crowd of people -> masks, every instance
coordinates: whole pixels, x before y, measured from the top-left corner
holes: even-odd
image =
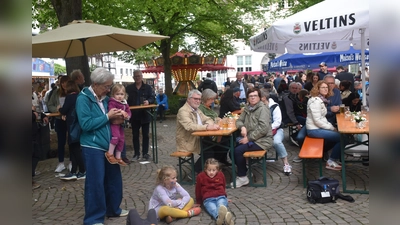
[[[290,138],[292,143],[301,147],[306,135],[325,139],[324,152],[332,150],[326,161],[326,169],[340,170],[340,136],[337,131],[335,118],[342,103],[357,111],[361,110],[360,85],[354,82],[354,75],[345,71],[343,67],[338,67],[336,77],[327,72],[325,63],[320,63],[320,73],[298,73],[295,77],[282,75],[249,77],[238,71],[234,82],[227,79],[220,103],[219,114],[213,107],[215,100],[218,96],[215,83],[212,79],[206,79],[199,88],[190,90],[185,103],[179,110],[176,119],[176,145],[178,151],[191,152],[199,156],[194,165],[196,177],[188,177],[196,180],[195,201],[177,181],[177,170],[172,166],[164,166],[157,172],[155,189],[149,202],[147,219],[141,219],[136,210],[125,210],[120,208],[123,184],[120,167],[140,159],[149,161],[149,125],[152,119],[149,109],[130,110],[129,106],[156,104],[160,122],[165,118],[165,112],[168,108],[168,96],[159,88],[157,96],[150,86],[143,81],[143,76],[140,70],[134,71],[134,83],[126,87],[114,83],[114,75],[104,68],[97,68],[90,75],[91,86],[84,87],[85,80],[81,70],[75,70],[68,76],[60,76],[54,86],[38,95],[32,87],[32,190],[41,187],[33,179],[39,158],[38,132],[43,124],[49,124],[49,118],[36,108],[45,105],[42,111],[61,114],[54,118],[54,128],[57,135],[58,163],[54,172],[59,173],[66,169],[68,173],[59,179],[67,180],[85,179],[85,211],[84,224],[103,224],[105,216],[111,217],[128,216],[127,224],[156,224],[160,219],[169,223],[179,218],[185,218],[199,215],[202,206],[218,225],[234,225],[234,220],[228,206],[225,177],[220,168],[221,165],[237,167],[236,188],[246,186],[249,182],[244,152],[263,149],[276,151],[277,156],[282,160],[284,174],[290,176],[292,172],[284,142],[284,127],[291,126],[296,130]],[[236,145],[234,149],[234,162],[229,162],[228,150],[217,147],[209,148],[203,152],[201,160],[201,143],[206,146],[211,142],[224,142],[224,137],[202,137],[190,135],[195,131],[220,130],[219,122],[226,114],[241,109],[240,116],[236,119],[237,135]],[[127,159],[124,126],[129,121],[132,130],[134,155],[131,160]],[[70,160],[67,166],[64,161],[65,147],[67,140]],[[292,162],[301,162],[301,158],[295,157]],[[140,128],[142,137],[140,147]]]

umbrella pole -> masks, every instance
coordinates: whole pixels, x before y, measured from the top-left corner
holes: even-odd
[[[362,81],[362,91],[363,95],[362,100],[362,105],[364,106],[368,105],[366,103],[366,89],[365,85],[366,81],[365,72],[365,28],[361,28],[360,30],[361,36],[361,67],[362,77],[361,75]]]
[[[86,63],[83,64],[83,73],[89,75],[90,78],[90,71],[88,59],[86,51],[85,42],[88,38],[81,38],[83,39],[78,39],[81,41],[82,45],[82,47]]]

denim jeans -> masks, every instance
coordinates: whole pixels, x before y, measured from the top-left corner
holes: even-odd
[[[246,160],[243,156],[244,153],[248,151],[256,151],[264,148],[259,147],[256,143],[252,143],[254,144],[250,147],[249,148],[248,144],[241,144],[235,147],[234,152],[234,160],[237,167],[237,176],[241,177],[246,176],[247,172],[246,164]]]
[[[284,133],[282,128],[280,128],[276,131],[278,132],[273,136],[273,146],[279,158],[283,158],[287,157],[287,152],[285,148],[285,147],[282,142],[284,138]]]
[[[330,159],[340,159],[341,154],[340,137],[340,133],[337,132],[332,130],[322,129],[313,129],[311,130],[307,130],[307,135],[310,137],[319,138],[323,138],[324,140],[324,146],[333,146],[331,156],[330,154]]]
[[[305,125],[303,125],[303,126],[297,133],[296,139],[299,144],[300,148],[301,148],[304,141],[307,135],[307,130]]]
[[[305,126],[306,120],[306,118],[301,116],[296,115],[296,118],[299,123],[303,126]]]
[[[219,208],[221,205],[228,207],[228,201],[226,197],[224,196],[220,196],[218,197],[212,198],[208,198],[203,201],[203,204],[205,209],[215,220],[218,218],[218,214]]]
[[[140,155],[140,151],[139,132],[140,128],[142,128],[142,156],[145,156],[143,155],[148,154],[149,146],[149,129],[150,123],[146,123],[142,124],[141,121],[142,120],[132,120],[131,126],[132,126],[133,143],[134,151],[134,155],[138,156]]]
[[[84,225],[99,223],[104,223],[104,216],[119,216],[121,213],[120,205],[122,201],[122,177],[120,167],[118,164],[110,164],[104,156],[105,151],[93,148],[85,147],[81,147],[86,168],[86,174],[84,196],[85,210]]]

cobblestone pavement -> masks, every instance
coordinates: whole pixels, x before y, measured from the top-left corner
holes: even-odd
[[[276,224],[369,224],[369,194],[350,194],[356,200],[353,204],[339,199],[337,203],[319,204],[312,204],[308,203],[302,181],[302,164],[291,161],[298,152],[300,148],[288,143],[287,130],[285,128],[286,136],[284,143],[287,149],[289,159],[292,165],[293,174],[289,176],[284,175],[282,161],[267,163],[267,180],[268,186],[255,188],[247,186],[235,189],[227,189],[228,197],[231,201],[229,207],[233,214],[237,225]],[[40,188],[32,191],[32,224],[82,224],[84,215],[84,180],[63,182],[59,179],[54,171],[57,165],[57,158],[52,158],[40,162],[36,170],[41,173],[35,177],[36,181],[41,184]],[[126,167],[121,167],[123,179],[123,197],[121,209],[131,209],[136,208],[143,219],[147,213],[148,202],[155,186],[155,178],[156,170],[165,164],[176,165],[178,160],[169,156],[170,153],[176,150],[175,139],[175,116],[170,116],[162,123],[157,122],[157,130],[159,163],[142,164],[135,162]],[[347,167],[348,181],[348,188],[369,188],[369,167],[358,164],[351,164]],[[204,210],[200,215],[191,218],[175,220],[172,224],[216,224]],[[318,163],[310,162],[308,167],[307,174],[308,179],[316,179],[318,175]],[[105,224],[125,224],[126,217],[119,218],[105,218]],[[324,169],[323,175],[341,180],[341,173]],[[127,142],[128,158],[133,156],[132,140],[128,137]],[[185,189],[194,197],[194,186],[184,185]],[[230,168],[223,170],[230,183]],[[256,172],[257,182],[262,181],[260,169]],[[126,128],[126,135],[131,134],[131,130]],[[187,167],[185,173],[189,172]],[[52,134],[52,138],[57,138]],[[270,154],[275,154],[272,150]],[[161,224],[166,224],[162,220]]]

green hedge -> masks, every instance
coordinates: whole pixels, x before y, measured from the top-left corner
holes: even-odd
[[[166,115],[176,115],[180,107],[181,107],[182,101],[185,101],[186,97],[182,96],[174,95],[170,95],[172,96],[168,96],[168,103],[169,109],[166,113]]]

